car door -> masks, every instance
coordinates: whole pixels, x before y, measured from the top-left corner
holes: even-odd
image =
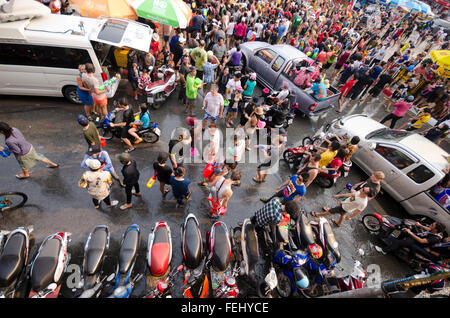
[[[274,58],[266,75],[267,82],[271,83],[274,88],[274,89],[279,90],[281,87],[282,83],[279,82],[281,81],[277,81],[281,72],[281,70],[284,66],[286,63],[286,58],[280,55],[279,55],[275,58]]]
[[[270,67],[276,56],[276,52],[270,49],[264,48],[255,52],[255,57],[251,61],[249,67],[257,73],[259,79],[267,86],[273,88],[274,83],[269,83],[270,76],[267,74],[273,72]]]
[[[419,192],[407,174],[411,172],[416,167],[419,160],[405,150],[397,146],[383,143],[378,143],[373,151],[374,157],[370,164],[371,171],[383,171],[385,175],[382,185],[389,192],[392,197],[398,201],[401,201]]]

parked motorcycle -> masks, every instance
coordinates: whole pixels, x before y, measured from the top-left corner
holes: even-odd
[[[309,157],[307,153],[315,152],[314,145],[318,143],[318,139],[314,139],[314,140],[309,137],[305,137],[302,141],[301,146],[287,148],[283,153],[283,158],[288,165],[291,171],[297,171],[301,167],[307,163]]]
[[[101,278],[102,274],[102,266],[109,246],[110,236],[109,228],[105,225],[97,225],[90,234],[85,245],[84,251],[83,268],[82,293],[79,297],[82,298],[97,298],[101,292],[101,288],[106,281],[108,276]]]
[[[147,104],[155,109],[159,109],[164,101],[165,101],[176,88],[176,75],[175,71],[171,68],[164,65],[158,69],[156,76],[157,81],[150,83],[146,86],[144,90],[147,96]]]
[[[365,287],[366,279],[366,271],[364,267],[360,262],[356,260],[352,271],[349,275],[342,277],[335,278],[331,278],[328,280],[331,285],[337,286],[338,290],[335,290],[335,292],[343,292],[351,290],[359,289]]]
[[[30,238],[30,234],[33,230],[33,227],[20,227],[7,234],[5,242],[1,241],[0,272],[0,298],[14,298],[17,292],[21,286],[26,276],[28,256],[29,254]]]
[[[116,268],[114,290],[112,294],[107,297],[112,298],[128,298],[133,290],[134,284],[141,278],[138,274],[134,279],[130,280],[136,262],[140,239],[140,227],[136,224],[132,224],[127,229],[123,235],[120,246],[118,261]]]
[[[116,118],[117,113],[115,110],[111,110],[101,121],[96,122],[96,127],[98,128],[99,134],[102,137],[106,140],[110,140],[114,137],[121,138],[121,131],[122,127],[111,127],[109,123],[114,123]],[[149,127],[145,129],[139,130],[136,132],[139,137],[143,139],[144,142],[149,143],[156,143],[159,139],[161,135],[161,131],[158,123],[150,122]],[[133,139],[132,135],[129,137]]]
[[[67,232],[58,232],[47,237],[41,244],[36,256],[32,262],[30,273],[30,279],[31,289],[29,294],[29,298],[57,298],[61,287],[61,280],[70,259],[70,255],[67,253],[68,237],[72,234]]]
[[[265,263],[260,252],[258,237],[254,226],[247,217],[238,227],[233,228],[231,237],[233,241],[234,253],[236,261],[240,268],[240,276],[245,277],[250,289],[254,291],[255,295],[266,298],[267,297],[272,297],[272,292],[277,285],[277,278],[271,263],[269,267]],[[268,267],[268,274],[264,274],[265,267]]]
[[[203,241],[198,221],[194,214],[190,213],[186,218],[184,222],[181,226],[182,248],[184,267],[184,279],[183,294],[185,298],[207,298],[209,289],[209,282],[206,270],[208,266],[203,253]]]
[[[235,277],[239,274],[239,269],[237,265],[232,269],[231,263],[232,253],[232,249],[229,232],[226,224],[220,221],[216,221],[212,226],[211,229],[207,234],[208,249],[209,253],[208,260],[210,264],[210,268],[211,285],[214,298],[235,298],[239,295],[239,290],[237,286]]]

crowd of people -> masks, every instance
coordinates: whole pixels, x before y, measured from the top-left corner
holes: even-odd
[[[144,54],[131,50],[128,54],[127,77],[131,87],[130,98],[139,101],[143,88],[155,78],[158,69],[164,65],[176,70],[179,89],[178,100],[182,103],[187,127],[179,127],[171,135],[168,152],[160,152],[153,166],[163,200],[171,190],[178,207],[183,207],[190,198],[194,184],[186,175],[189,165],[185,159],[189,156],[202,156],[206,166],[198,186],[209,188],[210,217],[216,217],[225,214],[235,187],[240,187],[239,163],[252,148],[261,150],[262,160],[256,170],[255,183],[265,182],[269,170],[285,149],[287,131],[270,139],[269,146],[259,139],[258,130],[274,127],[266,114],[267,110],[259,104],[255,91],[257,75],[245,67],[240,45],[245,42],[257,41],[290,45],[305,53],[309,63],[296,65],[292,83],[304,89],[311,88],[317,98],[322,99],[328,85],[335,85],[340,91],[338,112],[344,112],[350,103],[381,101],[388,113],[380,123],[390,122],[390,128],[394,128],[410,109],[416,109],[418,114],[402,123],[402,129],[419,131],[432,141],[439,143],[448,135],[450,124],[448,79],[437,74],[435,65],[428,55],[432,49],[448,49],[448,36],[443,29],[434,32],[429,23],[421,22],[421,14],[383,7],[376,17],[363,18],[365,6],[356,11],[348,1],[284,1],[220,1],[198,0],[188,2],[193,11],[193,17],[185,29],[173,28],[145,20],[155,31],[150,51]],[[133,207],[132,196],[140,196],[140,175],[136,162],[129,153],[142,141],[136,133],[139,129],[149,127],[150,115],[145,105],[140,106],[139,120],[135,120],[129,100],[123,97],[119,102],[120,119],[111,125],[119,127],[126,151],[116,156],[122,165],[122,180],[115,171],[108,152],[101,148],[100,136],[92,120],[94,116],[104,117],[107,113],[106,87],[101,90],[91,64],[80,65],[78,80],[78,93],[85,107],[85,114],[77,117],[89,148],[80,165],[85,170],[78,185],[87,189],[95,207],[99,208],[102,201],[108,206],[115,206],[119,201],[110,199],[110,190],[114,178],[125,190],[127,200],[119,208],[125,210]],[[335,172],[357,151],[359,140],[357,136],[350,140],[342,140],[337,137],[334,141],[324,140],[329,146],[311,155],[309,161],[279,187],[271,197],[261,199],[265,204],[251,220],[259,227],[280,222],[283,213],[291,213],[293,217],[298,216],[299,200],[307,196],[307,190],[320,171]],[[380,190],[380,183],[384,178],[382,171],[377,171],[350,193],[333,196],[346,199],[333,208],[324,207],[324,212],[311,212],[316,217],[339,213],[340,219],[333,222],[338,226],[361,213]],[[0,132],[4,134],[9,148],[16,156],[22,171],[16,178],[29,178],[28,170],[37,159],[46,163],[50,169],[59,166],[34,150],[17,129],[0,122]],[[289,109],[289,84],[285,82],[278,96],[272,96],[272,108]],[[233,144],[219,157],[221,138],[218,127],[234,128]],[[204,153],[198,153],[201,149],[202,133],[209,137]],[[412,236],[412,244],[437,244]],[[435,125],[425,129],[425,125],[432,117],[438,121]],[[443,228],[438,224],[434,228]]]

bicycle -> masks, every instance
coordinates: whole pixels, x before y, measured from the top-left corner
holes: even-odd
[[[10,211],[21,207],[24,206],[28,199],[27,195],[21,192],[2,192],[4,193],[0,193],[0,212]]]

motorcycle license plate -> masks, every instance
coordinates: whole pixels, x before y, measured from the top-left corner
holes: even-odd
[[[396,238],[398,238],[400,236],[401,232],[400,230],[394,230],[391,235]]]
[[[160,129],[156,127],[154,130],[155,134],[159,136],[161,136],[161,130]]]
[[[291,125],[293,123],[293,119],[289,119],[288,121],[288,125]]]
[[[154,100],[154,98],[152,97],[148,97],[147,100],[148,103],[152,104]]]

